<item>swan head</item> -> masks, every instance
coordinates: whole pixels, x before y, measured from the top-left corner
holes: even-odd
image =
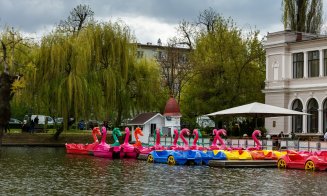
[[[217,134],[218,130],[217,129],[213,129],[212,134],[215,135]]]
[[[130,131],[128,127],[125,128],[125,133],[130,133]]]
[[[113,129],[113,133],[114,133],[118,136],[122,136],[120,129],[116,127],[116,128]]]
[[[188,135],[190,135],[190,133],[189,129],[185,128],[183,130],[182,128],[181,134],[185,134],[186,133]]]
[[[143,136],[143,133],[140,127],[138,127],[135,129],[135,133],[137,133],[142,136]]]
[[[227,136],[227,131],[224,129],[220,129],[219,131],[225,136]]]
[[[102,128],[102,134],[107,133],[106,127],[104,125]]]
[[[255,136],[261,136],[261,131],[259,130],[255,130],[252,135]]]
[[[193,135],[197,135],[198,133],[198,129],[194,129],[193,131]]]
[[[92,131],[92,133],[99,135],[101,135],[100,128],[98,127],[94,127]]]

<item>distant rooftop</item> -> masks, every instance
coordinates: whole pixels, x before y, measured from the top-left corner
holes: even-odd
[[[149,113],[144,113],[140,114],[133,119],[133,120],[128,123],[128,125],[143,125],[148,121],[155,117],[157,115],[161,115],[160,113],[154,112],[147,112]]]
[[[170,97],[166,104],[164,114],[164,116],[181,116],[179,104],[177,102],[173,97]]]

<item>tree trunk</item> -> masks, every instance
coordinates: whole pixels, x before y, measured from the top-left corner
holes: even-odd
[[[118,108],[117,115],[115,123],[115,126],[120,126],[122,115],[122,108],[119,104]]]
[[[56,129],[56,133],[54,135],[54,140],[58,140],[60,135],[63,131],[64,127],[63,129],[63,125],[62,125]]]
[[[12,78],[8,73],[4,72],[0,75],[0,146],[2,143],[3,132],[6,125],[10,119],[11,114],[10,109],[10,100],[12,96],[11,95],[11,84],[12,84],[14,80]]]
[[[64,130],[64,126],[62,123],[60,126],[56,128],[56,133],[55,133],[53,138],[55,139],[53,140],[58,140],[60,135],[63,131]],[[75,122],[75,118],[68,118],[67,121],[67,129],[71,129],[70,128]]]
[[[0,151],[2,146],[3,134],[4,128],[1,124],[0,127]]]

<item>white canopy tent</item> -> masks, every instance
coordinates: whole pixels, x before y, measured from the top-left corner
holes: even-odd
[[[244,117],[254,117],[257,122],[257,118],[270,117],[284,116],[303,115],[310,115],[310,114],[293,110],[288,109],[270,105],[256,102],[252,103],[220,111],[214,112],[215,113],[205,114],[208,116],[223,116]]]
[[[270,105],[265,104],[256,102],[253,102],[253,103],[240,106],[220,111],[214,112],[215,113],[205,114],[208,116],[240,116],[265,117],[288,116],[295,115],[310,115],[310,114],[293,110],[288,109]]]

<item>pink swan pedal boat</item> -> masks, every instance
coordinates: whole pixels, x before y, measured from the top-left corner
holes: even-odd
[[[174,137],[173,144],[166,149],[171,150],[178,149],[180,147],[177,143],[179,137],[179,133],[177,129],[174,129],[173,133],[174,131]],[[160,143],[160,140],[159,141]]]
[[[113,152],[114,151],[110,150],[110,145],[106,143],[106,141],[107,131],[105,127],[102,127],[102,136],[100,144],[97,145],[93,150],[93,155],[97,157],[112,158],[113,156]]]
[[[276,151],[270,150],[262,150],[262,146],[260,142],[257,137],[257,136],[261,136],[261,132],[260,130],[256,130],[252,133],[252,137],[255,143],[255,145],[256,146],[247,148],[253,159],[254,160],[276,160],[287,153],[287,152]]]
[[[190,133],[189,129],[185,128],[183,128],[180,133],[179,136],[183,142],[185,144],[182,146],[180,146],[176,144],[178,139],[178,133],[177,129],[176,132],[174,129],[175,138],[172,146],[169,147],[170,150],[179,150],[183,151],[190,150],[189,144],[184,135],[190,135]],[[177,135],[176,133],[177,130]]]
[[[227,147],[224,142],[220,135],[224,135],[225,136],[227,135],[227,131],[224,129],[218,129],[220,130],[215,129],[214,128],[213,133],[215,136],[211,146],[209,146],[208,150],[212,151],[212,154],[218,154],[219,156],[217,157],[226,157],[227,160],[252,160],[252,157],[250,153],[242,148],[243,147]],[[220,146],[217,145],[217,140],[218,142],[219,140]],[[221,152],[223,155],[219,155]]]
[[[121,149],[120,152],[120,158],[134,158],[136,159],[140,153],[140,150],[131,144],[129,144],[130,131],[128,127],[126,127],[125,130],[125,134],[126,134],[124,142],[121,146],[120,144]]]
[[[144,155],[148,155],[151,152],[155,150],[166,150],[166,147],[162,146],[160,142],[160,139],[161,131],[158,127],[156,130],[156,138],[155,145],[150,147],[145,147],[139,148],[140,152],[140,154]],[[176,129],[177,133],[177,138],[178,136],[178,132]],[[177,140],[176,141],[177,143]]]
[[[94,127],[92,131],[92,134],[94,142],[91,144],[83,144],[67,143],[65,144],[66,150],[67,153],[72,154],[91,154],[92,156],[94,148],[98,145],[99,145],[99,141],[98,140],[97,135],[101,135],[99,127]]]
[[[226,130],[222,129],[216,130],[218,129],[215,129],[212,131],[215,136],[211,145],[208,149],[209,150],[228,150],[228,149],[225,144],[221,137],[219,136],[222,135],[226,136],[227,135]],[[220,145],[221,146],[218,146],[217,141],[219,141]]]
[[[193,141],[193,145],[189,148],[192,150],[199,150],[204,151],[202,150],[206,150],[208,149],[202,146],[197,145],[197,142],[199,138],[200,133],[199,135],[199,131],[198,129],[194,129],[193,131],[193,135],[195,135],[195,137]]]

